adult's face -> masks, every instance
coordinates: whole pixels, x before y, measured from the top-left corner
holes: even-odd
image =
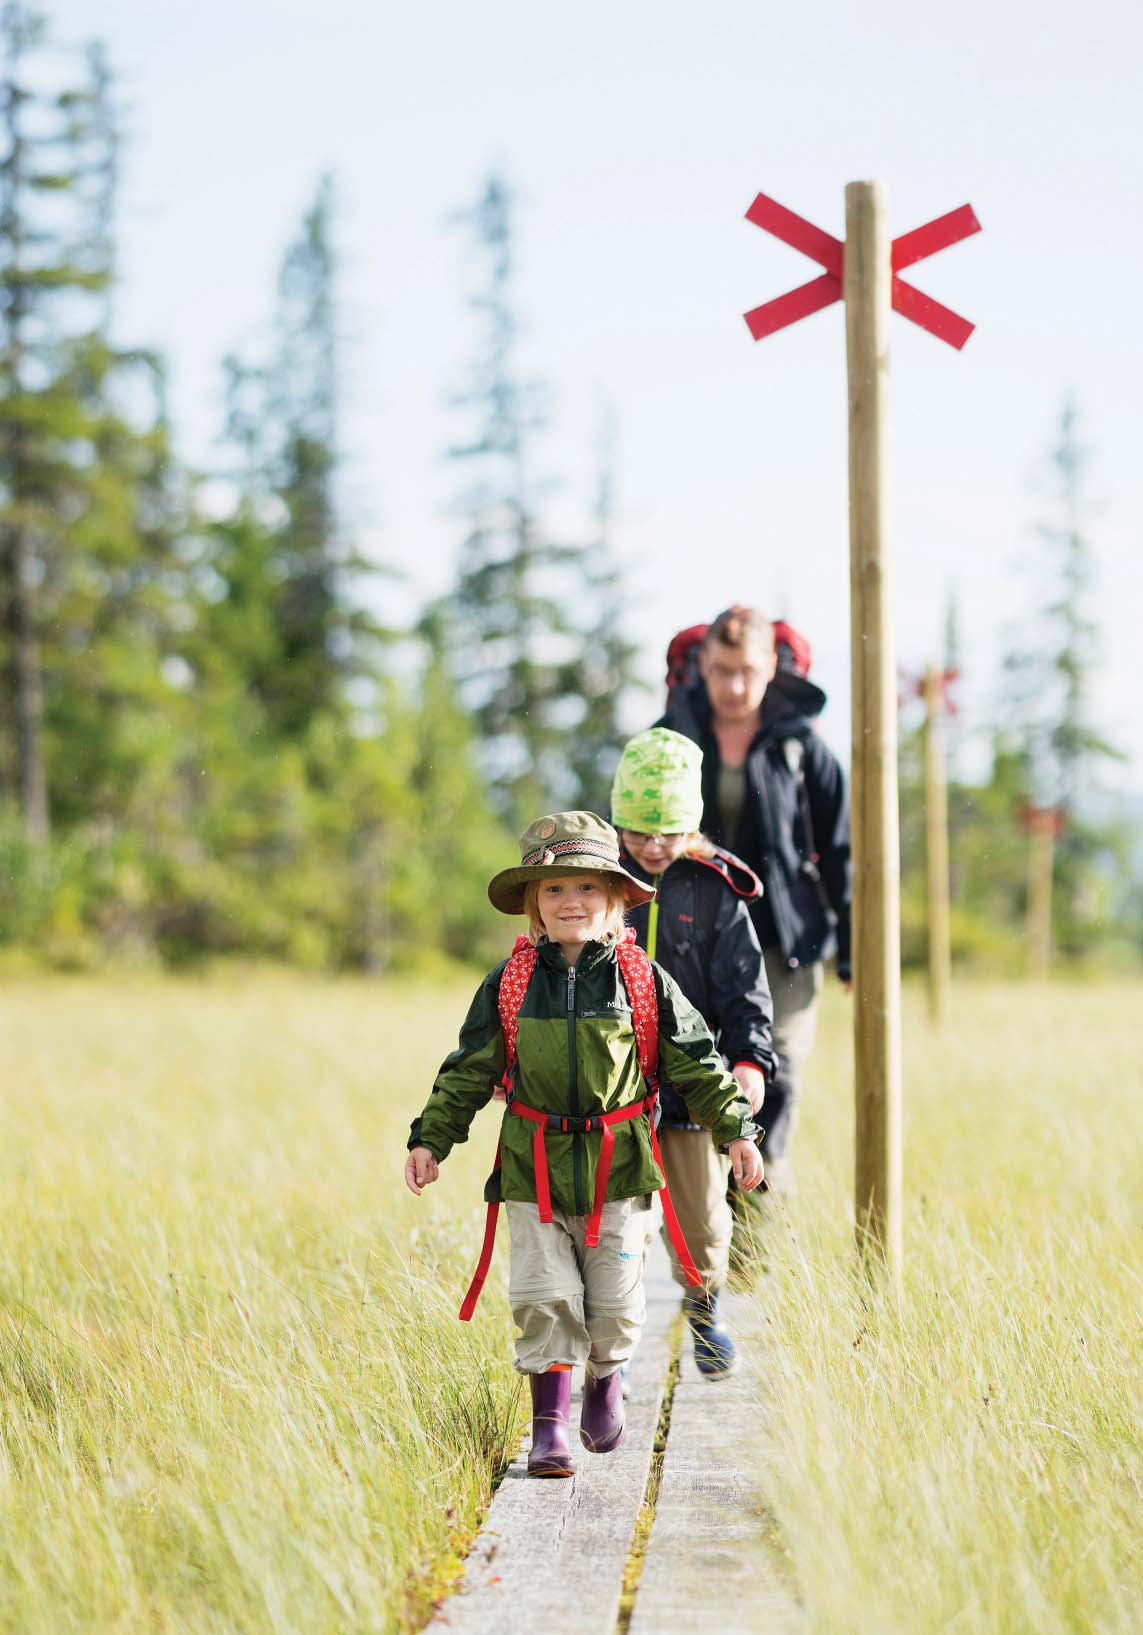
[[[777,656],[772,642],[768,647],[760,638],[752,636],[737,647],[716,641],[703,648],[700,657],[700,672],[704,681],[715,720],[727,725],[748,722],[760,709],[767,687],[776,670]]]

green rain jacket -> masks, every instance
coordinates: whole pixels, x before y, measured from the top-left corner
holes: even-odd
[[[515,1092],[521,1103],[542,1111],[580,1117],[618,1109],[644,1097],[647,1088],[639,1070],[632,1015],[613,944],[587,943],[574,966],[569,966],[558,945],[544,942],[519,1015]],[[659,1011],[659,1072],[684,1098],[695,1121],[710,1128],[716,1145],[758,1136],[748,1101],[724,1066],[703,1019],[664,970],[653,964]],[[497,1009],[503,964],[484,978],[462,1028],[459,1046],[443,1063],[424,1111],[413,1123],[408,1146],[424,1145],[442,1162],[455,1144],[466,1141],[473,1118],[490,1099],[505,1069],[505,1046]],[[573,1216],[591,1212],[601,1135],[547,1132],[546,1143],[553,1206]],[[648,1118],[638,1118],[612,1127],[615,1143],[607,1200],[646,1195],[663,1185],[652,1155]],[[501,1133],[502,1162],[498,1196],[506,1201],[536,1202],[532,1149],[534,1127],[527,1119],[505,1113]]]

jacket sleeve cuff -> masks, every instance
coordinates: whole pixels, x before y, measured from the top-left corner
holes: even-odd
[[[439,1150],[441,1143],[434,1143],[425,1139],[422,1133],[422,1117],[418,1116],[411,1123],[409,1137],[407,1141],[407,1150],[411,1151],[415,1147],[423,1147],[432,1152],[437,1161],[442,1163],[447,1153],[447,1147],[444,1152]]]
[[[732,1072],[736,1072],[741,1067],[746,1067],[754,1069],[762,1073],[765,1078],[766,1069],[765,1064],[757,1060],[749,1059],[743,1059],[734,1063],[732,1067]]]
[[[742,1139],[760,1143],[765,1132],[762,1125],[753,1118],[747,1117],[742,1120],[740,1129],[737,1133],[721,1143],[716,1143],[720,1152],[726,1154],[732,1141]]]

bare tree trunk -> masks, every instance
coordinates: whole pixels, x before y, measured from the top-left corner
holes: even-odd
[[[36,611],[36,556],[31,532],[18,513],[25,499],[26,457],[23,436],[18,426],[9,426],[0,466],[7,504],[16,512],[9,524],[3,560],[8,578],[5,612],[15,719],[15,776],[26,836],[35,845],[45,845],[49,837],[49,815],[43,751],[43,693]],[[18,81],[22,57],[36,21],[20,4],[9,3],[3,13],[8,72],[3,103],[9,149],[5,162],[4,195],[0,226],[7,265],[5,359],[8,390],[19,396],[24,361],[28,287],[22,277],[26,235],[22,211],[25,151],[20,115],[25,95]]]
[[[43,690],[35,610],[34,555],[26,529],[18,527],[10,531],[7,557],[10,576],[7,625],[9,634],[15,711],[16,778],[26,837],[35,845],[45,845],[49,839],[50,825],[43,747]]]

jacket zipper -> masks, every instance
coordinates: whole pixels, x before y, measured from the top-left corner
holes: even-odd
[[[571,1116],[579,1117],[578,1076],[575,1021],[576,1015],[576,965],[570,965],[568,969],[566,1003],[568,1027],[569,1062],[569,1095]],[[576,1215],[587,1213],[586,1196],[583,1184],[583,1136],[572,1134],[573,1175]]]

